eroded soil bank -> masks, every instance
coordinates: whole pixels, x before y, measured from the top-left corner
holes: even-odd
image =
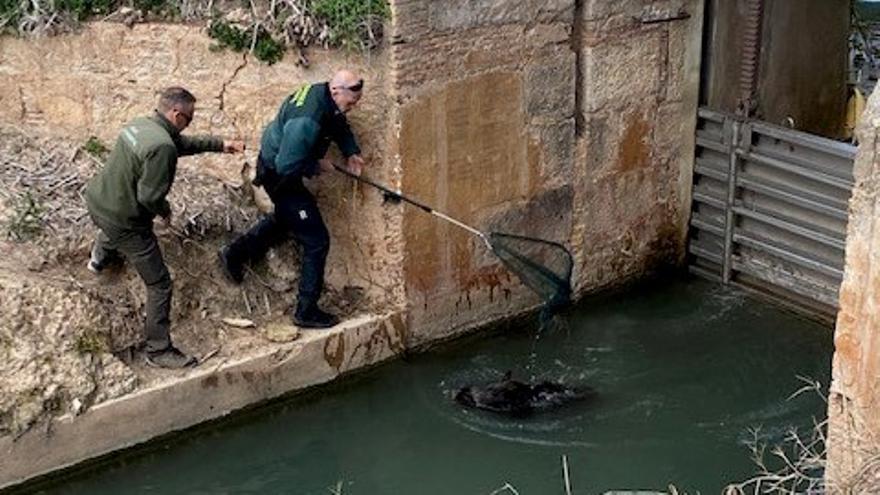
[[[128,393],[179,373],[159,372],[145,367],[132,347],[140,342],[144,296],[143,284],[130,267],[96,276],[84,268],[95,231],[80,196],[85,183],[101,164],[77,142],[37,136],[8,126],[0,129],[0,190],[4,201],[0,215],[10,237],[0,241],[4,255],[0,259],[0,395],[0,435],[18,436],[55,415],[81,413],[94,404]],[[160,234],[163,251],[174,281],[173,338],[179,346],[200,357],[215,352],[213,360],[231,359],[294,337],[288,314],[295,297],[299,261],[293,242],[272,251],[266,262],[255,267],[241,288],[226,284],[215,262],[217,248],[236,232],[241,232],[260,215],[247,182],[197,172],[184,166],[180,171],[170,199],[176,213],[173,228]],[[345,318],[378,310],[377,304],[365,298],[362,286],[329,286],[324,303]],[[255,327],[242,329],[223,322],[231,318],[251,320]]]

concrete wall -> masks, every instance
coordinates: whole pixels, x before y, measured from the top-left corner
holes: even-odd
[[[33,41],[3,38],[0,47],[0,120],[82,140],[93,134],[109,142],[127,119],[151,110],[156,89],[172,84],[187,84],[200,99],[193,130],[246,137],[254,153],[262,126],[273,116],[282,97],[305,81],[321,80],[342,64],[363,72],[369,89],[351,119],[372,167],[368,176],[396,187],[434,207],[479,228],[544,238],[566,244],[574,253],[574,284],[578,295],[635,278],[663,264],[678,263],[683,257],[690,194],[703,0],[613,1],[393,0],[388,47],[368,58],[312,51],[312,69],[305,70],[285,61],[270,68],[230,53],[211,53],[208,40],[199,28],[168,25],[91,24],[80,34]],[[334,241],[328,265],[330,285],[361,285],[393,320],[395,339],[384,339],[385,329],[368,338],[384,350],[370,351],[363,365],[373,364],[412,345],[432,342],[535,307],[540,302],[471,235],[407,205],[384,205],[379,194],[336,177],[323,179],[315,186]],[[165,423],[146,423],[142,433],[119,440],[119,447],[241,407],[250,395],[219,411],[208,404]],[[239,162],[224,155],[183,163],[238,182]],[[110,420],[126,421],[129,397],[115,401],[119,416],[104,409],[95,427],[73,420],[67,430],[83,437]],[[7,444],[18,456],[41,457],[40,449]],[[93,448],[66,455],[64,464],[96,455]],[[45,464],[30,474],[22,460],[16,481],[53,467]],[[286,382],[273,395],[290,390]],[[112,440],[99,450],[113,450]]]
[[[562,242],[574,251],[576,290],[582,293],[627,280],[664,263],[675,263],[682,257],[687,218],[698,83],[702,1],[618,2],[591,0],[578,7],[573,1],[531,2],[399,0],[392,3],[395,21],[392,36],[392,78],[399,109],[399,139],[395,168],[400,168],[402,188],[433,206],[483,230],[498,230]],[[404,267],[410,323],[416,341],[440,337],[538,303],[471,235],[413,209],[404,209]],[[688,19],[644,24],[638,19],[675,17],[687,13]]]
[[[369,174],[477,227],[545,238],[569,245],[575,256],[575,286],[582,293],[637,276],[659,263],[675,262],[683,255],[698,77],[702,1],[622,2],[590,0],[577,9],[573,0],[547,2],[453,1],[402,0],[393,2],[390,49],[368,59],[312,52],[313,68],[306,70],[285,61],[271,67],[229,52],[211,53],[209,40],[199,28],[185,26],[92,24],[80,34],[33,41],[4,38],[0,50],[0,120],[81,139],[93,134],[111,143],[124,121],[152,110],[156,89],[172,84],[187,84],[201,100],[192,130],[246,137],[254,155],[262,127],[274,114],[282,97],[303,82],[325,79],[338,65],[348,64],[365,73],[369,91],[351,119],[373,168]],[[318,181],[318,194],[334,239],[328,274],[330,284],[363,286],[375,300],[394,305],[408,304],[410,325],[416,343],[442,337],[540,303],[472,235],[407,206],[384,206],[374,191],[357,188],[340,177]],[[183,162],[237,182],[240,162],[224,155]],[[687,19],[645,24],[638,19],[672,17],[685,12]]]
[[[763,34],[757,92],[757,118],[779,124],[791,116],[796,129],[833,138],[842,136],[846,114],[849,19],[850,2],[846,0],[765,0]],[[711,15],[708,36],[706,103],[710,108],[730,112],[736,111],[740,96],[739,79],[746,0],[709,0]]]
[[[698,92],[703,2],[699,0],[647,2],[587,0],[578,14],[576,47],[579,59],[578,98],[577,117],[583,126],[578,142],[575,176],[574,228],[571,244],[575,248],[579,290],[588,291],[637,276],[660,265],[677,262],[683,255],[689,208]],[[667,22],[644,23],[643,20],[671,19]]]
[[[832,493],[876,493],[880,471],[876,461],[880,455],[880,391],[880,257],[880,124],[880,96],[876,92],[871,96],[858,133],[860,145],[854,168],[855,186],[851,200],[847,239],[845,276],[840,290],[840,305],[834,339],[833,379],[829,401],[829,434],[827,479],[833,489]],[[873,459],[872,469],[865,465],[869,459]]]
[[[290,56],[273,67],[232,52],[210,51],[211,41],[199,27],[163,24],[140,24],[130,28],[118,23],[95,23],[86,26],[80,34],[32,40],[0,37],[0,118],[4,123],[40,129],[50,134],[84,140],[96,135],[111,147],[122,125],[133,117],[153,111],[157,90],[170,85],[184,85],[198,97],[196,116],[188,132],[238,136],[246,140],[250,150],[246,157],[254,164],[263,126],[274,116],[282,99],[303,83],[324,80],[340,66],[347,65],[363,73],[369,90],[350,117],[367,159],[381,178],[384,170],[390,101],[386,87],[387,59],[380,53],[368,59],[313,50],[310,70],[295,66]],[[316,181],[316,191],[333,238],[328,266],[328,283],[335,286],[352,285],[363,287],[376,306],[402,303],[403,291],[396,282],[400,275],[395,253],[400,231],[375,194],[354,187],[349,180],[334,176]],[[199,167],[232,183],[240,183],[241,157],[210,154],[181,160],[181,167]]]
[[[500,230],[568,242],[572,224],[575,88],[576,60],[570,46],[574,6],[573,0],[545,2],[464,1],[439,2],[393,1],[392,73],[399,110],[399,147],[396,166],[401,170],[402,189],[444,212],[482,230]],[[539,303],[538,299],[522,290],[516,281],[471,234],[409,207],[404,209],[404,270],[409,306],[409,324],[417,341],[441,337]]]

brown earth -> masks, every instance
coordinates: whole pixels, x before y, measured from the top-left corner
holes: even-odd
[[[85,268],[95,229],[88,218],[81,195],[88,179],[100,168],[101,162],[81,148],[82,143],[49,138],[8,126],[0,126],[0,226],[3,232],[0,261],[0,434],[20,435],[55,415],[80,413],[92,405],[184,373],[145,368],[137,347],[140,341],[145,290],[135,271],[124,268],[97,277]],[[177,346],[198,356],[212,355],[211,362],[237,357],[257,348],[271,346],[279,324],[288,324],[291,307],[295,300],[299,263],[295,245],[291,242],[271,251],[266,261],[253,267],[241,288],[227,284],[216,265],[216,252],[219,246],[260,216],[245,168],[239,177],[223,177],[212,169],[193,170],[182,161],[170,199],[175,216],[171,231],[157,232],[174,282],[172,337]],[[327,286],[322,303],[344,317],[378,308],[364,294],[364,288]],[[32,236],[16,221],[28,207],[24,199],[29,193],[40,209],[31,218]],[[254,321],[254,328],[239,328],[222,323],[223,318],[242,318]]]

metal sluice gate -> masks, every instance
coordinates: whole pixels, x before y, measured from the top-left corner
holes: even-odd
[[[701,108],[698,115],[691,215],[689,227],[688,262],[690,271],[700,276],[755,292],[824,320],[833,322],[838,308],[838,292],[843,276],[849,200],[853,186],[853,164],[856,146],[769,124]]]

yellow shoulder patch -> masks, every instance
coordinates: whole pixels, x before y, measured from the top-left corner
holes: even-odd
[[[293,103],[298,107],[302,106],[312,86],[313,85],[307,85],[300,88],[293,94],[292,99]]]

